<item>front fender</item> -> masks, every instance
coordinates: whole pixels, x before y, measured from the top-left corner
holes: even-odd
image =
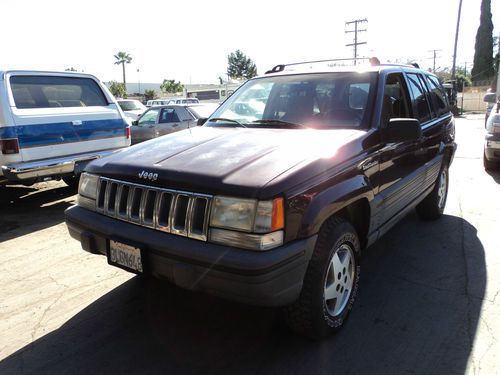
[[[361,199],[365,198],[370,202],[374,199],[374,195],[372,187],[367,177],[363,175],[357,175],[350,178],[312,195],[309,203],[305,208],[303,213],[300,227],[298,231],[298,237],[306,237],[317,233],[325,221],[334,214],[352,203]]]

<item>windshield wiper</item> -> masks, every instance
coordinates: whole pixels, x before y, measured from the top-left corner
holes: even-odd
[[[302,124],[293,123],[281,120],[275,119],[264,119],[260,120],[253,121],[251,122],[257,124],[278,125],[282,125],[290,127],[303,128],[308,129],[308,127]]]
[[[211,118],[207,121],[213,122],[212,121],[216,122],[217,121],[223,121],[231,123],[237,125],[237,126],[246,128],[247,126],[236,120],[227,118]]]

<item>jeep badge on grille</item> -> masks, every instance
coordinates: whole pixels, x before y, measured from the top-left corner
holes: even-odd
[[[138,172],[138,177],[142,179],[153,181],[156,181],[158,177],[158,174],[156,173],[148,172],[144,170],[139,173]]]

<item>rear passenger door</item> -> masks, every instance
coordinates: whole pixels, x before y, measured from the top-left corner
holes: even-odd
[[[440,85],[436,78],[437,84],[426,75],[417,73],[407,73],[406,76],[412,97],[414,112],[421,123],[422,131],[422,157],[424,158],[427,171],[423,187],[427,188],[436,181],[442,163],[444,142],[442,142],[447,124],[452,120],[452,116],[448,109],[447,103],[443,93],[439,91]]]
[[[196,121],[192,114],[184,107],[178,107],[180,108],[176,108],[176,111],[180,120],[181,124],[180,126],[182,129],[186,129],[197,125]]]
[[[181,124],[178,113],[176,108],[172,107],[166,107],[161,110],[156,131],[157,136],[160,136],[175,132],[182,129]]]

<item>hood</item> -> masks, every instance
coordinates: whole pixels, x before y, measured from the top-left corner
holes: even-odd
[[[234,128],[196,127],[144,142],[89,164],[85,170],[113,178],[151,185],[212,194],[238,194],[242,196],[255,196],[258,190],[298,164],[305,165],[316,160],[335,158],[339,149],[347,143],[362,136],[366,131],[339,129],[333,130]],[[138,177],[143,171],[157,173],[158,177],[156,181],[144,180]]]

